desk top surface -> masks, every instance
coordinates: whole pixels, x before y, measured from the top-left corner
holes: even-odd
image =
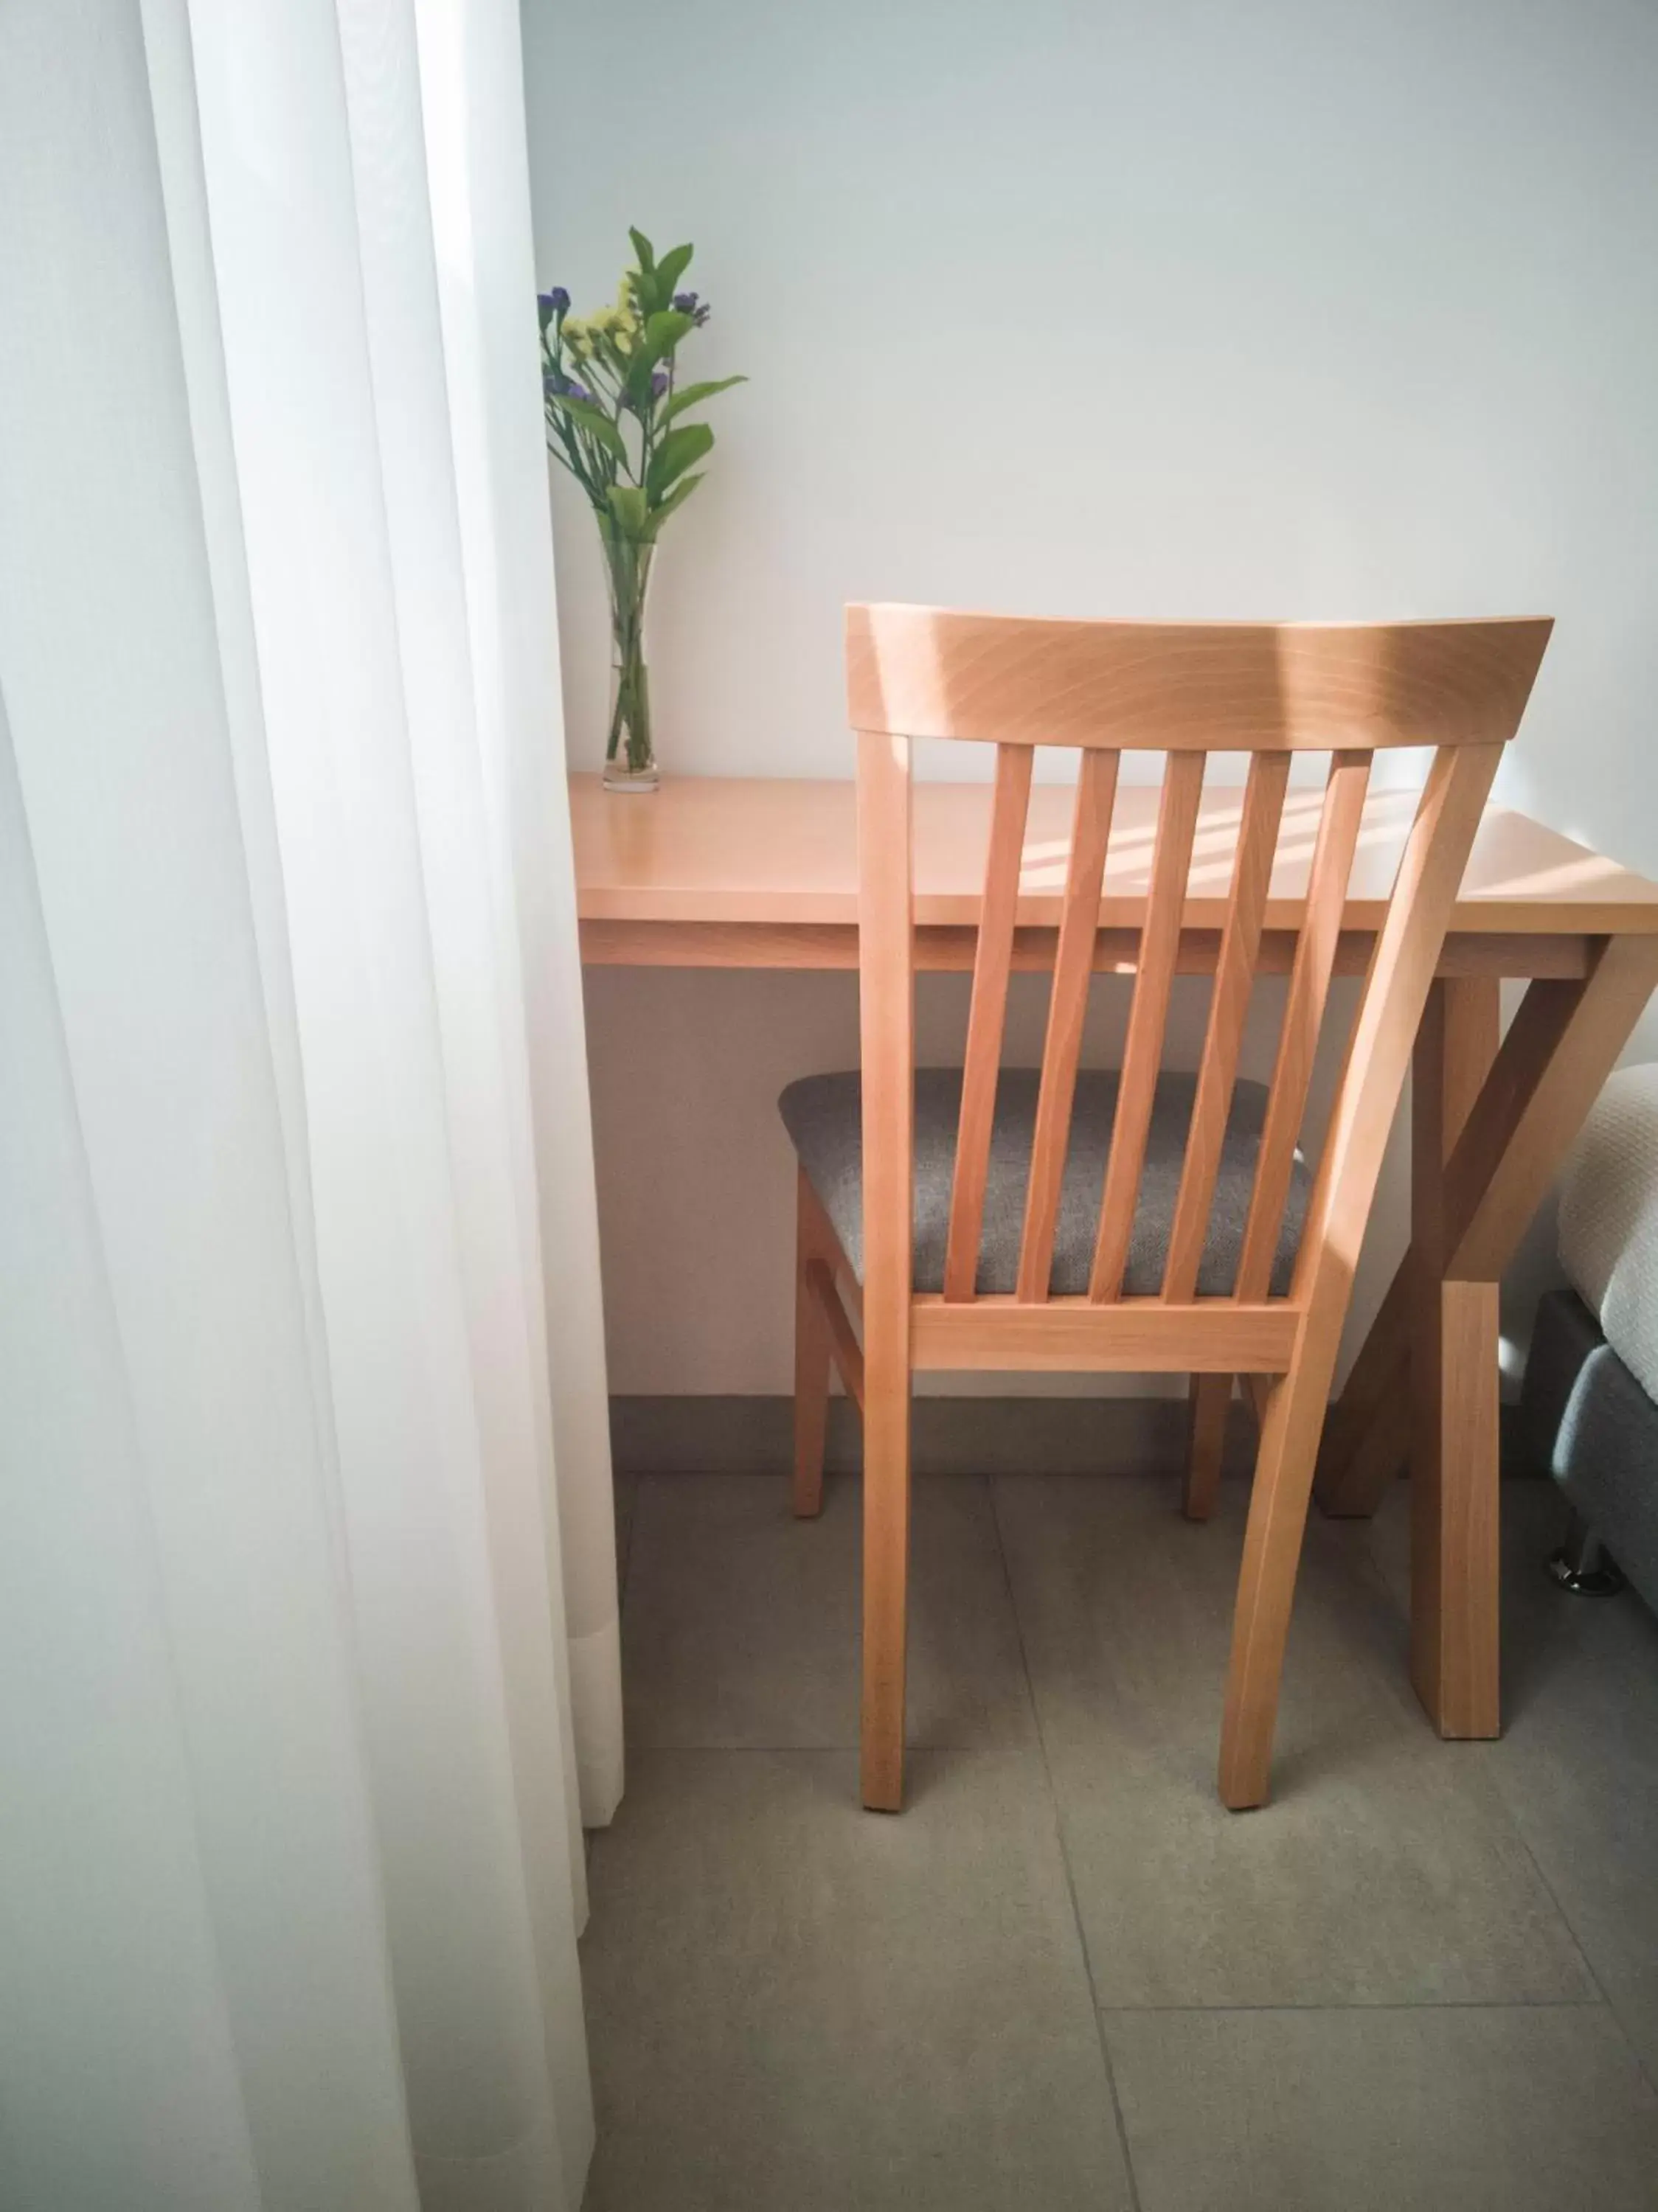
[[[584,920],[815,925],[856,921],[856,855],[851,782],[759,778],[667,778],[654,795],[607,793],[593,774],[570,779],[579,914]],[[1455,932],[1566,933],[1658,932],[1658,885],[1521,813],[1492,807],[1482,823],[1451,926]],[[917,783],[914,809],[916,921],[923,927],[976,921],[988,842],[991,788],[985,784]],[[1113,817],[1100,922],[1104,927],[1132,926],[1143,918],[1155,821],[1156,786],[1121,787]],[[1039,784],[1032,792],[1021,873],[1020,922],[1031,926],[1057,923],[1069,842],[1072,789]],[[1375,793],[1368,802],[1344,916],[1354,931],[1377,928],[1416,801],[1413,792]],[[1223,921],[1242,788],[1216,785],[1204,792],[1183,919],[1188,928],[1217,927]],[[1292,787],[1286,803],[1265,919],[1267,927],[1293,927],[1300,921],[1323,792]]]

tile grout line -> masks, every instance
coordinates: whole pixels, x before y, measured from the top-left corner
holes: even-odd
[[[1618,2007],[1608,1994],[1570,1918],[1525,1833],[1519,1818],[1505,1802],[1505,1807],[1519,1841],[1533,1867],[1538,1879],[1570,1937],[1590,1981],[1598,1996],[1600,2005],[1607,2012],[1633,2057],[1639,2072],[1655,2091],[1658,2091],[1658,2076],[1649,2066],[1645,2053],[1631,2036]]]
[[[1350,2014],[1440,2014],[1455,2011],[1506,2013],[1531,2010],[1598,2012],[1612,2009],[1601,1998],[1588,1996],[1578,1998],[1532,1999],[1410,1999],[1300,2001],[1212,2003],[1133,2003],[1108,2005],[1101,2008],[1113,2014],[1204,2014],[1313,2013]]]
[[[994,1533],[1032,1714],[1065,1887],[1084,1972],[1094,2031],[1127,2180],[1131,2212],[1142,2212],[1142,2203],[1126,2124],[1110,2051],[1088,1942],[1082,1918],[1039,1708],[997,1504],[996,1476],[986,1476],[985,1480]]]
[[[1533,2001],[1539,2006],[1578,2004],[1604,2009],[1610,2016],[1635,2060],[1637,2069],[1651,2087],[1658,2091],[1658,2074],[1649,2063],[1601,1980],[1570,1917],[1525,1832],[1522,1820],[1499,1782],[1490,1792],[1570,1941],[1595,1995],[1593,2005],[1588,2001],[1565,1999]],[[1396,1607],[1402,1603],[1408,1619],[1410,1601],[1408,1587],[1401,1593],[1387,1574],[1375,1543],[1375,1515],[1367,1516],[1359,1556]],[[1499,1511],[1506,1523],[1506,1502],[1499,1499]]]

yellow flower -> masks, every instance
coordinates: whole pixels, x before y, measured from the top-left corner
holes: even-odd
[[[638,334],[639,325],[637,317],[619,306],[607,306],[593,310],[579,325],[589,349],[606,341],[620,351],[626,351]],[[568,318],[564,326],[567,334],[570,327]]]

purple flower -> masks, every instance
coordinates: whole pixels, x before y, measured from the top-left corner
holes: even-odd
[[[570,295],[565,288],[559,285],[546,294],[538,295],[539,305],[546,319],[565,313],[570,306]]]
[[[698,327],[704,325],[708,319],[710,311],[708,305],[699,303],[699,295],[694,290],[674,295],[671,304],[675,310],[690,317]]]
[[[583,386],[555,369],[547,369],[544,374],[544,391],[548,396],[568,398],[591,404],[594,396]]]

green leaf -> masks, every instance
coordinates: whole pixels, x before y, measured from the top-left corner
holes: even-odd
[[[635,412],[643,416],[649,400],[653,362],[648,348],[641,344],[629,360],[624,380],[624,388]]]
[[[686,244],[675,248],[663,257],[656,270],[661,298],[666,302],[670,301],[692,260],[694,250],[692,245]]]
[[[617,522],[628,535],[637,537],[644,532],[648,518],[645,492],[641,488],[629,485],[612,485],[607,493],[608,503]]]
[[[546,394],[546,405],[562,410],[579,428],[592,434],[606,449],[622,460],[626,459],[626,448],[617,426],[597,405],[565,394]]]
[[[743,375],[735,375],[723,379],[695,383],[675,392],[664,407],[661,420],[665,425],[684,410],[748,380]]]
[[[667,296],[661,285],[650,243],[637,228],[631,228],[630,234],[636,254],[637,272],[631,272],[631,289],[642,314],[646,316],[665,303]]]
[[[646,320],[642,336],[640,350],[649,366],[654,366],[673,349],[695,325],[692,318],[674,309],[651,313]]]
[[[705,457],[714,445],[714,433],[705,423],[686,424],[666,434],[651,458],[647,474],[647,488],[654,499],[660,498],[684,471]]]
[[[652,510],[649,519],[649,533],[654,538],[667,518],[686,501],[704,479],[702,472],[683,477],[662,501]]]

